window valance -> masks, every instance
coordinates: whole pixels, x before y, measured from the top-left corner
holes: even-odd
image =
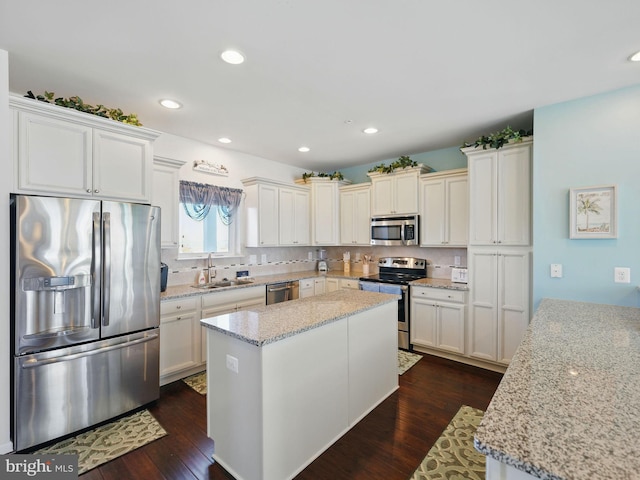
[[[233,216],[241,202],[243,190],[187,181],[180,181],[180,201],[183,205],[188,216],[193,219],[201,221],[207,216],[212,206],[217,207],[220,216],[227,224],[231,223]]]

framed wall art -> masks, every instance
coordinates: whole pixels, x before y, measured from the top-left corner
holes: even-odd
[[[570,188],[570,239],[610,239],[617,238],[617,185],[602,185],[589,187],[575,188]]]

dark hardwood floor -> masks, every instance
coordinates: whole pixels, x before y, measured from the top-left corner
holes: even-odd
[[[503,375],[431,356],[426,356],[400,378],[400,388],[297,476],[296,480],[343,479],[353,480],[362,479],[407,480],[462,404],[485,410]],[[206,398],[198,394],[179,380],[161,388],[161,398],[148,409],[165,429],[169,435],[82,475],[81,480],[216,479],[233,479],[233,477],[211,459],[214,444],[206,435]]]

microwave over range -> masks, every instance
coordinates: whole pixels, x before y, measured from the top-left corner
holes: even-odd
[[[408,216],[393,216],[375,217],[371,219],[371,225],[370,230],[371,237],[370,245],[389,246],[398,246],[419,245],[419,240],[418,236],[419,230],[419,215],[410,215]]]

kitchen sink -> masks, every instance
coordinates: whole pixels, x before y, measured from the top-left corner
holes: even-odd
[[[212,289],[224,287],[231,286],[236,284],[236,282],[230,281],[217,281],[219,282],[215,282],[203,284],[192,285],[193,288],[204,289]]]

